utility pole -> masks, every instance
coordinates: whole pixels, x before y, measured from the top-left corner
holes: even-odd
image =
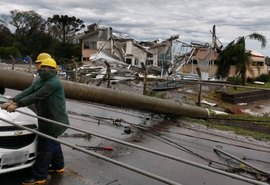
[[[107,83],[107,88],[110,88],[110,77],[111,73],[110,64],[106,61],[104,61],[105,65],[107,66],[106,73],[105,75],[104,73],[104,75],[96,85],[96,86],[100,86],[103,81],[107,78],[108,82]]]
[[[199,87],[198,100],[197,105],[200,106],[201,106],[201,79],[202,79],[201,75],[201,71],[199,67],[197,67],[196,70],[198,74],[199,78]]]
[[[144,78],[143,91],[143,95],[147,94],[146,93],[147,83],[147,69],[144,63],[142,62],[141,61],[141,65],[144,71]]]
[[[11,55],[9,55],[12,60],[12,70],[14,70],[15,66],[15,58]]]
[[[29,60],[29,67],[28,72],[31,72],[32,62],[32,60],[30,56],[27,56],[27,57]]]
[[[211,112],[206,108],[199,107],[177,102],[167,100],[153,97],[136,94],[136,93],[121,91],[114,90],[110,88],[105,88],[93,86],[85,84],[72,82],[70,81],[60,80],[63,86],[65,91],[66,98],[71,99],[92,102],[109,105],[122,107],[129,108],[151,112],[159,114],[164,114],[168,115],[189,117],[196,118],[208,118]],[[29,73],[2,69],[0,69],[0,87],[4,87],[10,89],[23,90],[30,86],[33,79],[33,75]]]

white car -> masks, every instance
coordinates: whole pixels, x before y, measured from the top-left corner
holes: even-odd
[[[0,120],[0,174],[1,174],[18,170],[32,166],[35,161],[36,153],[37,135],[27,130],[22,129]],[[5,110],[0,110],[0,117],[15,123],[19,125],[22,125],[32,129],[36,129],[37,131],[38,126],[37,119],[26,115],[15,112],[14,113],[10,113]],[[19,110],[35,115],[33,111],[28,108],[19,108]],[[0,97],[1,104],[4,99]]]

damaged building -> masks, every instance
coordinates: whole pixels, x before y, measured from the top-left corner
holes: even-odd
[[[191,54],[190,60],[186,61],[181,70],[182,73],[190,73],[192,74],[197,73],[195,68],[199,67],[201,69],[202,73],[202,77],[206,80],[216,77],[217,67],[218,69],[217,65],[219,54],[213,48],[209,47],[195,47],[191,50]],[[250,50],[252,63],[251,64],[247,70],[246,76],[251,78],[255,78],[263,74],[268,74],[268,70],[267,66],[265,62],[265,56],[259,53],[252,50]],[[229,76],[236,76],[237,74],[236,65],[231,65],[229,73]]]
[[[191,78],[194,79],[194,75],[197,75],[196,68],[200,67],[202,74],[202,79],[205,80],[216,78],[217,64],[219,55],[213,44],[197,42],[191,42],[191,44],[183,43],[179,52],[174,54],[172,53],[174,41],[178,40],[179,36],[173,36],[163,41],[156,40],[154,41],[138,41],[130,37],[126,34],[117,31],[110,27],[101,26],[97,23],[87,26],[87,30],[76,37],[82,42],[82,56],[81,61],[85,64],[95,65],[97,60],[106,61],[111,64],[109,65],[117,64],[125,67],[130,66],[137,68],[141,68],[142,63],[150,69],[154,70],[156,74],[162,76],[166,74],[172,75],[176,75],[180,73],[183,80],[182,74],[192,75]],[[262,74],[268,74],[268,69],[265,63],[265,56],[254,51],[251,51],[251,56],[252,64],[247,72],[247,76],[252,78],[260,76]],[[236,67],[231,65],[229,76],[236,76]],[[216,44],[218,43],[214,42],[212,43]]]
[[[148,42],[139,42],[125,34],[118,32],[114,30],[110,27],[104,27],[97,24],[92,24],[87,27],[87,31],[77,36],[77,39],[81,40],[82,46],[82,62],[85,64],[94,64],[96,59],[104,59],[106,55],[106,59],[109,63],[113,60],[116,60],[125,64],[137,67],[141,67],[141,63],[147,66],[152,66],[161,72],[168,67],[172,60],[172,56],[171,51],[172,41],[178,38],[178,36],[174,36],[164,41],[160,42],[156,41]]]

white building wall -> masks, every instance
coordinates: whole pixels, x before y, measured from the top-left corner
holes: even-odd
[[[150,51],[153,55],[152,59],[153,57],[153,64],[154,66],[158,66],[158,61],[157,63],[158,60],[159,48],[154,48],[156,49],[151,49]]]
[[[132,51],[133,46],[132,41],[127,41],[126,44],[126,55],[130,55],[133,54]]]
[[[136,59],[138,60],[139,64],[140,67],[140,63],[143,62],[145,64],[147,56],[146,52],[139,48],[135,46],[134,45],[132,51],[134,60],[133,62],[133,66],[134,64]]]

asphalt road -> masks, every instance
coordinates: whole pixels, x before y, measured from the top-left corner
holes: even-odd
[[[67,104],[71,125],[89,131],[94,132],[145,147],[204,165],[210,165],[209,160],[213,161],[210,166],[221,169],[228,169],[227,163],[243,169],[243,166],[216,154],[213,150],[216,145],[221,149],[240,158],[245,158],[250,163],[266,171],[270,171],[270,157],[269,159],[270,146],[266,143],[256,141],[229,133],[211,130],[199,126],[192,121],[187,119],[169,120],[160,119],[159,116],[148,113],[126,110],[93,104],[89,104],[75,101],[68,101]],[[96,137],[82,134],[76,131],[68,130],[64,136],[59,138],[75,145],[88,146],[109,146],[113,148],[113,151],[108,151],[96,150],[96,153],[104,155],[112,159],[119,161],[178,183],[185,185],[244,185],[249,183],[192,166],[163,157]],[[48,176],[48,185],[145,185],[161,185],[166,183],[161,182],[92,156],[70,148],[71,147],[63,146],[66,166],[64,175],[52,174]],[[29,169],[24,169],[16,172],[0,175],[0,185],[18,185],[29,173]],[[12,96],[18,92],[11,90],[8,91]],[[255,176],[246,174],[252,179]],[[137,125],[143,126],[143,129],[137,127]],[[133,133],[127,134],[130,130]]]

